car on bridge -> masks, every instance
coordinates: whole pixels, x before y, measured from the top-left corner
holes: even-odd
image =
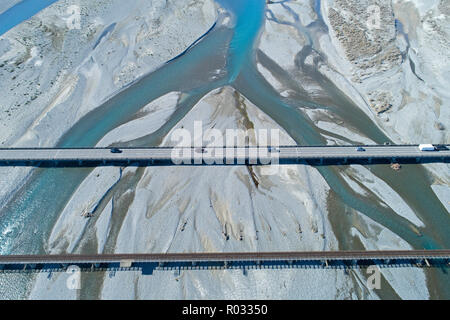
[[[446,151],[450,149],[445,145],[435,145],[435,150],[438,151]]]
[[[114,147],[109,150],[111,151],[109,152],[118,154],[122,153],[122,150],[118,148]]]
[[[275,153],[279,152],[278,153],[280,152],[280,148],[278,147],[269,146],[268,149],[269,152],[271,153]]]
[[[207,153],[207,152],[206,148],[203,147],[199,148],[201,147],[195,149],[195,153]]]
[[[356,151],[361,152],[367,151],[362,147],[358,147],[357,146]]]

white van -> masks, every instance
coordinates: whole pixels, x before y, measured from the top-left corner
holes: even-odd
[[[419,150],[422,151],[434,151],[437,149],[431,144],[420,144],[419,146]]]

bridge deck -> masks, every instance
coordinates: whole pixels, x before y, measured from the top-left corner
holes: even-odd
[[[374,161],[385,160],[389,162],[411,160],[415,162],[450,162],[450,148],[446,147],[446,150],[434,151],[420,151],[417,145],[387,146],[374,145],[370,146],[363,146],[364,151],[357,151],[357,146],[324,146],[312,147],[286,146],[280,147],[274,151],[268,152],[268,148],[247,147],[225,148],[205,147],[203,151],[199,148],[123,148],[120,153],[112,153],[110,148],[90,148],[58,149],[44,148],[0,149],[0,163],[9,165],[21,162],[29,163],[62,162],[77,162],[81,165],[91,162],[103,164],[109,163],[146,162],[169,165],[182,164],[265,164],[274,163],[298,163],[304,161],[338,161],[349,162],[363,160]]]

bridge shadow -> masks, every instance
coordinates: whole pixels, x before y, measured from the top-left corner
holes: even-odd
[[[34,264],[8,264],[0,265],[0,273],[39,273],[66,272],[69,268],[78,267],[81,272],[108,272],[138,271],[145,275],[151,275],[156,271],[175,271],[179,273],[186,270],[241,270],[245,275],[247,271],[262,269],[268,270],[297,269],[341,269],[345,271],[352,269],[363,269],[372,266],[376,266],[380,268],[409,268],[413,267],[424,268],[440,268],[446,274],[449,267],[448,259],[428,259],[426,262],[421,259],[392,259],[388,260],[361,260],[353,261],[349,260],[307,261],[263,261],[259,262],[255,261],[213,262],[167,262],[163,263],[147,262],[137,262],[128,267],[123,267],[118,263],[78,263],[64,264],[56,263]]]

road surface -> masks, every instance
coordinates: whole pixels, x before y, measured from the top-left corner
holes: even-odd
[[[324,164],[344,164],[361,163],[365,164],[378,163],[409,163],[450,162],[450,147],[444,146],[446,150],[434,151],[420,151],[417,145],[403,145],[395,146],[374,145],[370,146],[329,146],[307,147],[294,146],[270,147],[259,147],[217,148],[211,147],[195,148],[123,148],[117,153],[112,152],[110,148],[47,149],[43,148],[0,149],[0,165],[51,165],[84,166],[137,164],[144,165],[210,165],[287,164],[303,163],[319,165]],[[358,152],[358,147],[362,148]]]

